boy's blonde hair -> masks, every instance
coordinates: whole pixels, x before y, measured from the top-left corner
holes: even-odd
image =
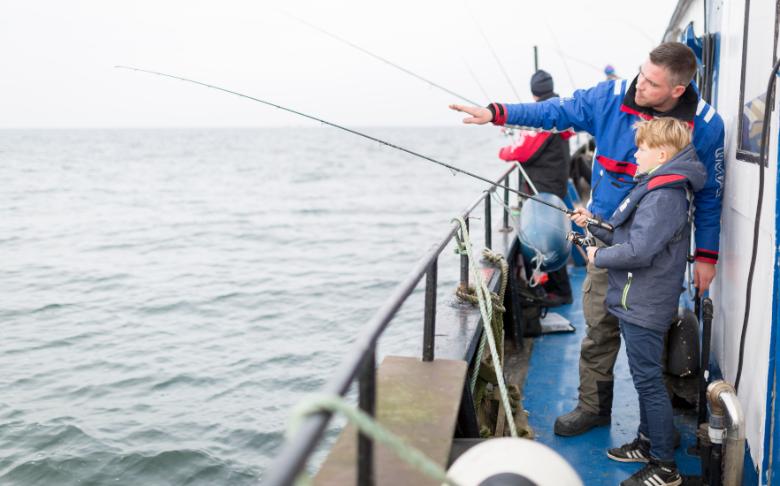
[[[667,117],[661,117],[655,119],[637,122],[634,126],[636,130],[635,139],[637,146],[644,144],[651,148],[658,148],[667,146],[675,149],[675,154],[691,143],[691,128],[687,123],[675,118]]]

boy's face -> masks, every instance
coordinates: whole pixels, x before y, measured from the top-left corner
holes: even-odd
[[[637,161],[638,167],[637,173],[646,173],[669,160],[669,155],[671,152],[669,147],[663,147],[649,148],[646,143],[641,143],[638,147],[635,157]]]

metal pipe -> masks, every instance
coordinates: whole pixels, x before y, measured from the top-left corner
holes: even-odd
[[[710,427],[710,437],[714,444],[722,443],[724,448],[722,469],[723,485],[728,486],[739,486],[742,481],[744,463],[745,443],[745,433],[744,429],[745,419],[743,411],[733,386],[722,380],[716,380],[708,386],[708,400],[711,408]]]
[[[461,253],[460,260],[460,286],[464,289],[468,289],[469,278],[469,265],[468,256],[465,251]],[[464,217],[465,227],[466,232],[470,232],[469,223],[469,219]],[[461,245],[465,241],[461,240]]]
[[[406,278],[397,285],[390,296],[363,327],[350,352],[346,357],[322,391],[326,393],[344,396],[361,368],[367,354],[374,351],[375,344],[395,315],[429,269],[431,263],[446,247],[459,230],[459,224],[455,221],[443,238],[428,251],[415,265]],[[264,482],[264,486],[284,486],[292,483],[319,441],[332,415],[330,412],[324,411],[310,415],[304,420],[296,436],[284,444]],[[483,202],[485,195],[481,195],[460,214],[465,218]],[[510,167],[497,181],[508,177],[515,167]]]
[[[525,180],[531,190],[532,190],[534,195],[538,195],[539,192],[535,186],[533,182],[524,169],[521,163],[517,161],[516,165],[520,173]]]
[[[424,317],[423,350],[423,355],[422,360],[426,362],[434,361],[435,339],[436,298],[437,296],[437,259],[433,259],[426,274]]]
[[[713,307],[712,300],[708,297],[702,300],[698,295],[698,290],[695,301],[697,310],[696,314],[698,318],[702,318],[702,331],[700,361],[700,365],[698,411],[698,425],[707,422],[707,400],[706,396],[707,392],[707,381],[709,378],[709,365],[711,341],[711,334],[713,314]]]
[[[503,214],[503,229],[508,231],[509,225],[509,212],[508,208],[509,204],[509,192],[507,187],[509,184],[509,177],[507,176],[504,180],[504,195],[503,199],[504,203]]]
[[[368,353],[366,354],[365,359],[359,380],[359,395],[358,400],[360,409],[371,417],[375,417],[376,387],[376,377],[375,346],[372,346]],[[358,486],[373,486],[375,483],[374,466],[374,455],[373,440],[358,430],[357,471],[357,482]]]
[[[489,190],[485,196],[484,205],[484,213],[485,217],[484,228],[485,243],[484,244],[486,249],[492,249],[492,219],[491,196]]]

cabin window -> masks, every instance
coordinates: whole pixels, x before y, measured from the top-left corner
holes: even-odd
[[[737,160],[758,163],[760,151],[760,139],[766,106],[766,87],[769,73],[776,59],[778,31],[778,12],[780,8],[780,0],[774,3],[746,0],[743,43],[741,82],[738,131]]]

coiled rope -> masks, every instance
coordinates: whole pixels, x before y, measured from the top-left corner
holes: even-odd
[[[460,226],[460,235],[458,239],[460,250],[466,253],[475,282],[474,291],[477,298],[477,302],[482,318],[484,332],[493,360],[493,364],[500,392],[501,400],[512,437],[518,437],[507,388],[503,375],[501,359],[497,346],[493,328],[493,305],[488,305],[493,299],[489,290],[481,275],[472,252],[472,248],[466,223],[462,216],[452,220],[458,222]],[[472,390],[475,382],[473,377],[478,374],[476,369],[472,379]],[[502,277],[502,282],[505,291],[505,285]]]

